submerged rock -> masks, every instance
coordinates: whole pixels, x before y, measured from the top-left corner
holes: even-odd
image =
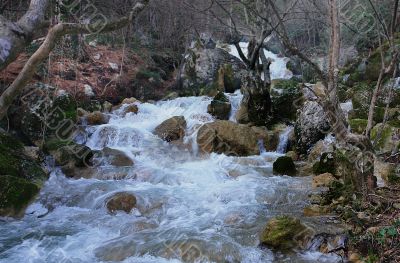
[[[205,124],[198,130],[197,142],[201,150],[208,153],[214,152],[219,153],[223,153],[227,155],[238,156],[243,156],[258,155],[260,151],[258,143],[260,139],[265,138],[264,142],[268,141],[269,134],[265,131],[261,135],[261,131],[256,132],[255,130],[248,126],[228,121],[221,121],[223,120]]]
[[[208,107],[208,113],[209,113],[218,119],[223,120],[228,120],[229,118],[232,106],[231,105],[228,98],[225,96],[223,92],[221,92],[216,95],[211,103]]]
[[[289,216],[278,216],[278,217],[271,219],[267,224],[260,236],[260,240],[261,244],[275,249],[287,250],[303,246],[303,242],[307,237],[308,231],[307,227],[300,222],[300,220]]]
[[[128,157],[124,152],[119,150],[106,147],[102,151],[101,158],[107,163],[114,166],[121,167],[128,166],[132,166],[134,163],[131,158]]]
[[[0,132],[0,216],[5,216],[18,217],[22,216],[26,208],[34,199],[39,192],[42,186],[47,179],[48,175],[39,162],[26,154],[22,143],[18,140],[4,132]]]
[[[165,141],[169,142],[179,140],[184,138],[185,132],[187,124],[185,118],[182,116],[175,116],[165,121],[155,128],[155,132],[154,133],[159,137]]]
[[[108,199],[106,201],[106,206],[109,213],[113,214],[117,212],[118,211],[123,211],[127,213],[130,213],[132,209],[136,207],[136,203],[137,203],[136,197],[132,194],[130,193],[122,192],[114,195]]]
[[[296,175],[296,168],[294,163],[291,157],[285,156],[281,156],[283,157],[279,157],[273,164],[273,172],[274,174],[283,175],[287,175],[292,176]]]
[[[137,114],[139,110],[138,106],[134,104],[132,104],[124,108],[124,113],[126,114],[130,113]]]

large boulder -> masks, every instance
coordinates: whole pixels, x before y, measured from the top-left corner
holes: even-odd
[[[213,100],[208,107],[208,113],[209,113],[218,119],[223,120],[228,120],[229,118],[232,106],[228,99],[224,94],[223,92],[219,92],[214,98]]]
[[[301,223],[300,220],[289,216],[279,216],[270,220],[265,227],[260,236],[260,240],[261,244],[271,248],[282,250],[287,250],[301,247],[305,244],[304,240],[309,238],[309,232],[306,226]]]
[[[223,153],[227,155],[242,156],[258,155],[260,152],[259,142],[263,141],[265,146],[269,148],[268,144],[270,136],[266,130],[262,131],[259,129],[254,129],[246,125],[239,124],[229,121],[221,121],[223,120],[205,124],[198,130],[197,142],[201,150],[209,153],[214,152],[219,153]]]
[[[165,121],[155,128],[155,129],[154,133],[159,137],[165,141],[169,142],[179,140],[184,138],[185,132],[187,124],[185,118],[182,116],[175,116]]]
[[[324,138],[330,129],[330,126],[323,109],[317,102],[313,101],[307,101],[304,105],[301,110],[298,111],[298,115],[297,120],[295,126],[295,131],[297,147],[297,151],[302,154],[306,154],[308,151],[315,143]]]
[[[76,127],[75,123],[77,122],[77,104],[74,98],[66,93],[65,91],[57,91],[56,88],[40,83],[35,85],[27,87],[25,92],[18,105],[13,105],[10,109],[9,113],[12,121],[10,122],[11,126],[21,134],[26,140],[39,146],[44,138],[55,135],[65,138],[72,134]]]
[[[208,95],[215,96],[218,91],[233,92],[241,87],[241,73],[246,67],[244,63],[224,50],[219,48],[206,49],[197,44],[197,46],[189,50],[185,56],[185,60],[182,66],[181,73],[178,80],[180,85],[179,92],[180,95]]]
[[[236,119],[239,123],[244,124],[251,123],[258,126],[265,126],[271,123],[272,117],[272,104],[270,95],[269,90],[269,86],[265,86],[263,82],[257,75],[252,72],[247,72],[243,75],[242,80],[241,93],[243,94],[243,98],[240,104],[240,106],[236,114]]]
[[[6,133],[1,131],[0,134],[0,216],[5,216],[18,217],[22,216],[26,208],[34,199],[39,192],[44,183],[48,179],[48,174],[43,168],[39,162],[26,154],[22,143],[18,140]]]

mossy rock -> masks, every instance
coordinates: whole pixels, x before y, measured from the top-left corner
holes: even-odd
[[[281,156],[283,157],[279,157],[273,164],[273,172],[274,174],[283,175],[295,176],[297,171],[294,163],[291,157],[285,156]]]
[[[350,121],[349,119],[349,124],[352,131],[353,132],[360,134],[362,134],[365,130],[367,126],[368,120],[366,119],[351,119]]]
[[[313,166],[313,173],[316,175],[324,174],[325,173],[329,173],[335,175],[336,171],[335,162],[335,153],[331,152],[327,152],[329,153],[323,153],[321,156],[320,161],[315,163]]]
[[[398,123],[395,121],[386,124],[382,130],[382,123],[378,124],[372,129],[371,134],[371,140],[376,141],[375,144],[375,150],[382,153],[391,153],[396,151],[399,150],[400,132],[400,128],[398,127]],[[380,133],[380,137],[378,139],[378,137],[379,132]],[[390,125],[392,124],[396,125],[394,126]]]
[[[40,185],[47,179],[47,175],[38,162],[25,155],[23,152],[23,145],[20,141],[9,135],[0,131],[0,175],[8,175],[16,177],[25,179],[31,181]]]
[[[271,90],[271,96],[274,118],[276,121],[283,120],[295,120],[297,111],[300,108],[297,106],[302,104],[298,103],[302,96],[301,90],[298,82],[294,80],[275,80],[273,84],[274,87]]]
[[[22,215],[25,209],[37,194],[44,183],[47,179],[48,175],[37,161],[26,155],[23,150],[23,145],[20,141],[6,133],[0,131],[0,216],[7,216],[18,217]]]
[[[92,159],[94,156],[94,152],[88,147],[84,145],[81,145],[69,140],[61,140],[57,138],[53,138],[46,141],[44,146],[44,150],[48,153],[52,155],[55,160],[57,165],[64,166],[80,167],[81,168],[86,167],[91,165]]]
[[[228,120],[230,115],[231,109],[231,105],[228,98],[227,98],[223,92],[219,92],[214,98],[212,102],[208,106],[208,113],[221,120]]]
[[[56,89],[53,87],[39,83],[38,84],[27,88],[27,92],[21,100],[21,104],[17,106],[13,106],[9,111],[12,120],[10,124],[13,129],[18,130],[25,140],[37,145],[40,146],[44,138],[55,135],[63,137],[68,137],[76,129],[75,124],[77,120],[77,103],[73,97],[66,93],[58,92],[61,94],[57,94]]]
[[[39,186],[24,179],[12,176],[6,175],[0,175],[0,216],[7,216],[18,217],[22,216],[24,211],[26,208],[38,193],[40,189]]]
[[[225,94],[223,92],[219,92],[214,98],[213,100],[216,101],[225,102],[229,102],[229,100]]]
[[[303,239],[306,234],[307,230],[306,226],[301,223],[300,220],[289,216],[278,216],[278,217],[271,219],[267,224],[260,236],[260,240],[261,244],[267,246],[271,248],[282,250],[288,250],[299,246],[299,241]]]

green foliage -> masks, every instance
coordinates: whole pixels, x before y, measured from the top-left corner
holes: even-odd
[[[334,175],[335,175],[336,171],[335,158],[335,154],[330,152],[326,153],[323,153],[321,157],[319,162],[316,162],[313,166],[313,171],[315,175],[319,175],[325,173],[330,173]]]
[[[152,71],[148,69],[141,68],[137,73],[136,78],[138,79],[147,80],[152,79],[158,81],[158,82],[162,80],[161,79],[160,73]]]
[[[367,126],[368,120],[364,119],[351,119],[350,121],[349,119],[349,124],[352,131],[353,132],[360,134],[362,134],[365,130]]]

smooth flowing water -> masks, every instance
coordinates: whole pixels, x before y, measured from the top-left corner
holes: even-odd
[[[22,220],[0,219],[0,262],[8,263],[19,262],[119,262],[336,262],[338,258],[314,252],[282,254],[258,246],[258,237],[269,218],[276,215],[287,214],[301,215],[310,190],[310,177],[272,176],[272,163],[280,154],[267,152],[257,156],[238,158],[215,154],[199,155],[195,139],[197,130],[201,124],[214,121],[206,111],[211,99],[207,97],[189,97],[151,104],[147,103],[139,104],[139,114],[124,114],[124,107],[112,113],[109,124],[85,128],[88,134],[87,145],[98,150],[108,147],[121,150],[135,162],[131,167],[116,167],[103,163],[94,179],[67,179],[56,166],[35,203],[30,206]],[[188,123],[184,144],[171,144],[164,142],[153,134],[154,128],[169,117],[183,115]],[[128,192],[137,196],[137,207],[129,214],[121,212],[111,216],[105,207],[105,200],[117,192]],[[230,99],[235,101],[240,94],[231,94]]]

